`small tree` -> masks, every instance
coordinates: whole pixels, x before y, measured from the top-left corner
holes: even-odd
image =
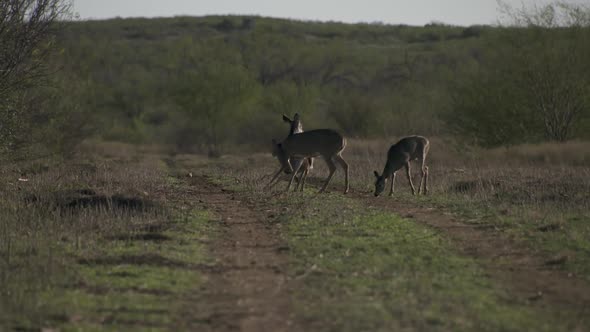
[[[34,89],[45,84],[51,76],[50,56],[56,49],[55,34],[60,27],[59,21],[67,17],[70,7],[70,2],[63,0],[1,0],[0,5],[0,152],[18,148],[27,143],[27,138],[32,135],[25,129],[35,127],[34,122],[36,117],[35,113],[39,108],[40,103],[43,98]]]
[[[519,27],[527,27],[526,33],[511,39],[510,50],[514,52],[515,62],[522,66],[523,86],[529,97],[530,103],[529,107],[536,113],[542,122],[545,136],[548,140],[564,141],[572,137],[575,125],[579,122],[585,111],[589,106],[586,95],[590,89],[590,65],[587,61],[590,57],[590,7],[559,2],[539,7],[515,9],[500,1],[502,10],[508,18],[510,24]]]
[[[541,7],[516,9],[503,4],[503,11],[508,20],[495,36],[493,46],[484,56],[480,70],[472,78],[460,83],[453,92],[454,105],[447,121],[457,134],[472,139],[482,145],[493,146],[543,140],[563,141],[572,138],[587,116],[590,105],[587,95],[590,90],[590,39],[590,10],[585,7],[557,3]]]
[[[189,60],[194,63],[194,68],[179,76],[175,88],[176,102],[190,123],[184,125],[190,127],[193,133],[194,144],[199,142],[207,147],[209,156],[220,156],[223,145],[236,135],[237,127],[248,115],[253,106],[258,100],[259,94],[258,83],[243,65],[240,56],[227,47],[223,42],[213,41],[195,46]],[[238,137],[235,141],[241,141]]]

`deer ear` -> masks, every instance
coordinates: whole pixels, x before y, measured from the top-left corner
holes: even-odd
[[[376,171],[374,171],[374,173],[375,177],[379,178],[380,176],[378,172]]]
[[[291,123],[292,121],[290,118],[283,114],[283,121],[286,122]]]
[[[294,121],[296,121],[300,119],[300,115],[297,113],[295,113],[293,120]]]

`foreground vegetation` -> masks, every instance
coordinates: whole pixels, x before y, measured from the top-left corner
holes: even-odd
[[[0,303],[3,307],[0,326],[11,328],[60,327],[66,329],[167,329],[181,326],[188,327],[203,304],[199,301],[209,284],[200,273],[215,264],[215,252],[207,250],[218,226],[215,210],[204,213],[186,176],[207,176],[249,203],[262,219],[267,213],[273,224],[280,225],[280,234],[291,266],[287,273],[294,320],[309,328],[321,330],[402,330],[570,330],[589,327],[583,306],[574,310],[561,302],[543,304],[536,293],[518,293],[518,287],[487,269],[501,270],[514,265],[509,256],[497,262],[465,254],[450,235],[402,213],[401,203],[433,212],[433,225],[450,212],[465,225],[480,225],[480,229],[517,245],[518,250],[547,257],[547,265],[538,267],[590,282],[590,262],[588,258],[588,157],[581,152],[571,159],[554,157],[563,150],[585,148],[585,143],[521,147],[508,150],[483,150],[460,156],[434,139],[429,160],[432,195],[425,197],[412,197],[404,180],[398,182],[395,197],[372,198],[372,169],[382,166],[384,141],[351,141],[343,156],[351,163],[351,195],[341,195],[342,177],[338,172],[330,194],[315,194],[327,173],[322,161],[317,160],[305,193],[281,194],[283,183],[270,192],[262,186],[279,164],[268,155],[229,156],[214,160],[192,155],[172,156],[157,149],[115,144],[86,145],[85,161],[64,166],[41,162],[29,165],[29,182],[15,181],[16,172],[7,172],[2,190]]]
[[[43,162],[30,165],[28,182],[17,181],[14,172],[3,173],[0,206],[0,329],[33,329],[62,327],[68,330],[119,329],[159,329],[182,325],[183,300],[198,288],[202,281],[195,267],[208,262],[202,243],[208,239],[211,216],[200,211],[189,201],[182,198],[183,185],[170,177],[167,167],[158,156],[118,145],[107,145],[97,151],[85,149],[83,161],[60,167]]]
[[[456,135],[468,142],[491,146],[588,137],[589,102],[588,59],[590,55],[590,31],[583,15],[575,16],[576,11],[561,9],[556,4],[554,16],[530,12],[531,22],[509,22],[523,27],[458,27],[438,24],[416,27],[398,25],[322,23],[239,16],[182,17],[160,19],[121,19],[72,23],[59,37],[64,52],[59,61],[63,68],[59,76],[68,81],[66,99],[60,102],[64,105],[82,105],[82,124],[89,122],[102,138],[131,142],[165,142],[184,150],[205,152],[212,155],[244,149],[265,150],[271,137],[280,138],[280,114],[302,113],[307,128],[329,127],[339,130],[348,137],[379,138],[419,133],[427,136]]]
[[[292,276],[301,291],[295,297],[295,312],[317,329],[344,330],[496,330],[516,331],[527,330],[568,331],[589,326],[582,307],[569,312],[559,304],[536,306],[537,293],[518,294],[494,273],[485,270],[510,268],[510,257],[496,261],[467,257],[448,234],[391,213],[402,203],[436,211],[431,222],[436,225],[436,216],[452,212],[467,226],[472,225],[518,245],[519,249],[547,257],[546,265],[538,268],[565,270],[572,276],[590,281],[590,263],[587,259],[588,234],[588,166],[571,166],[569,159],[551,162],[553,146],[528,146],[507,150],[473,152],[473,159],[460,157],[434,140],[429,164],[432,182],[432,195],[420,198],[412,196],[406,182],[398,179],[397,193],[391,198],[372,198],[372,169],[381,166],[384,157],[383,141],[353,141],[343,155],[352,165],[352,197],[341,196],[339,186],[343,185],[342,176],[336,176],[337,184],[332,185],[334,194],[320,195],[315,194],[327,174],[322,161],[316,161],[310,187],[302,194],[293,193],[277,195],[284,187],[268,192],[261,178],[271,173],[279,163],[262,154],[244,161],[240,158],[228,157],[205,169],[206,174],[216,174],[221,183],[267,203],[271,202],[281,211],[276,220],[286,226],[283,235],[292,255]],[[372,208],[367,202],[384,200],[392,209]],[[498,248],[498,255],[511,255],[505,248]],[[537,159],[541,153],[547,161],[541,164]]]
[[[302,278],[303,292],[296,300],[302,315],[320,329],[328,325],[331,329],[345,331],[372,330],[439,330],[488,331],[509,330],[520,331],[530,329],[542,331],[570,330],[578,324],[576,314],[569,315],[550,310],[539,312],[518,301],[506,303],[510,295],[495,285],[475,261],[457,254],[451,243],[440,235],[411,221],[378,211],[367,211],[346,199],[327,199],[306,204],[299,217],[287,218],[290,226],[288,236],[296,262],[293,273]],[[306,217],[315,211],[314,218]]]
[[[563,264],[581,277],[590,280],[587,242],[590,232],[587,224],[590,207],[588,168],[590,157],[587,143],[573,142],[565,144],[524,145],[511,148],[458,151],[443,141],[433,139],[429,155],[430,175],[432,195],[418,198],[418,203],[457,213],[470,223],[499,230],[506,235],[528,243],[532,251],[547,250],[552,256],[567,257]],[[352,176],[356,178],[358,188],[364,191],[372,190],[373,175],[370,170],[384,164],[386,142],[361,143],[351,145],[349,160],[356,165]],[[401,201],[416,202],[416,198],[412,197],[406,181],[401,177],[397,182],[397,190]]]
[[[206,287],[220,287],[220,275],[251,283],[241,273],[258,267],[281,277],[277,292],[293,301],[287,316],[303,328],[322,330],[585,330],[589,328],[590,238],[590,148],[587,142],[590,124],[590,10],[559,4],[541,7],[539,12],[516,13],[512,27],[456,27],[433,23],[423,27],[305,22],[255,17],[222,16],[70,22],[63,31],[45,30],[15,61],[5,61],[15,54],[7,48],[0,52],[0,200],[0,329],[128,330],[218,327],[210,322],[227,318],[218,312],[230,305],[239,307],[229,319],[251,315],[222,289],[202,297]],[[328,127],[341,131],[349,140],[343,155],[351,167],[351,194],[316,195],[315,189],[327,175],[323,161],[317,161],[305,193],[284,193],[262,187],[279,164],[268,155],[270,139],[284,137],[286,131],[279,114],[301,113],[305,129]],[[432,145],[429,156],[431,196],[411,197],[403,176],[399,176],[395,197],[372,198],[374,171],[383,167],[386,149],[401,136],[418,133],[430,137]],[[262,239],[275,243],[290,270],[241,262],[236,242],[258,228],[270,229]],[[0,41],[28,41],[19,36],[26,12],[1,11]],[[551,277],[560,288],[549,292],[512,280],[510,272],[525,265],[535,278]],[[232,243],[221,243],[226,254],[240,263],[221,267],[211,241],[219,227],[232,228]],[[55,7],[44,29],[68,11],[60,0],[44,0]],[[452,228],[468,229],[482,238],[460,237]],[[221,220],[214,214],[229,206],[238,209]],[[248,211],[247,229],[231,224]],[[205,277],[214,266],[216,274],[217,285]],[[266,245],[252,236],[251,250]],[[213,201],[196,201],[196,197],[213,193]],[[217,294],[225,307],[209,305]],[[507,248],[488,248],[482,239]],[[331,186],[343,186],[339,172]],[[30,0],[10,0],[10,3],[35,3]],[[430,218],[426,223],[412,213]]]

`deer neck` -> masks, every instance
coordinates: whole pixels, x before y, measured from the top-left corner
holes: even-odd
[[[296,124],[298,125],[293,125],[291,126],[289,136],[293,136],[291,135],[302,133],[303,131],[301,124]]]
[[[389,179],[397,169],[399,169],[398,165],[392,160],[388,160],[384,168],[382,175],[384,177],[387,179]]]

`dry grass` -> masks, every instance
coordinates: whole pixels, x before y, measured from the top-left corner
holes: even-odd
[[[489,151],[488,156],[489,160],[502,160],[510,164],[554,165],[575,166],[590,166],[590,142],[578,141],[571,141],[564,143],[556,143],[528,144],[505,148],[499,148]]]
[[[453,143],[433,137],[427,161],[430,172],[430,186],[433,194],[440,195],[455,196],[463,200],[474,200],[494,202],[503,202],[515,205],[529,205],[539,208],[550,206],[552,208],[586,210],[590,209],[590,143],[580,142],[519,146],[507,149],[484,150],[468,149],[460,151]],[[368,193],[374,190],[374,179],[373,170],[382,171],[389,146],[397,140],[390,141],[380,140],[350,140],[343,156],[349,164],[352,189],[364,193]],[[252,190],[262,190],[265,183],[262,178],[278,168],[278,162],[268,154],[255,154],[247,157],[229,156],[221,159],[215,166],[227,168],[228,176],[235,176],[250,184]],[[319,185],[327,176],[327,168],[322,160],[316,160],[313,170],[310,175],[312,185]],[[404,194],[411,192],[403,170],[396,179],[396,192]],[[335,175],[331,187],[343,185],[343,172],[339,169]],[[418,164],[413,162],[413,171],[415,186],[419,180]],[[242,167],[231,167],[230,164],[243,165]],[[280,183],[276,188],[281,188],[285,183]]]
[[[589,209],[590,176],[590,143],[580,142],[572,142],[568,143],[518,146],[507,149],[483,150],[471,149],[460,152],[448,142],[435,138],[431,140],[431,147],[427,162],[430,170],[430,185],[433,193],[441,195],[457,195],[464,199],[475,199],[494,201],[501,201],[517,205],[529,204],[539,207],[548,205],[564,208]],[[352,141],[344,154],[351,167],[351,178],[357,190],[369,192],[373,189],[374,177],[371,170],[381,171],[385,162],[386,153],[390,143],[381,141]],[[404,193],[410,190],[405,176],[402,171],[396,182],[396,191]],[[418,164],[413,164],[414,182],[419,181]]]
[[[113,143],[83,147],[90,154],[66,164],[38,163],[9,168],[4,167],[0,173],[0,304],[3,309],[0,316],[26,312],[28,320],[48,313],[47,302],[39,301],[48,289],[69,283],[73,279],[69,266],[80,257],[95,257],[101,252],[102,238],[134,238],[169,221],[168,210],[163,208],[169,195],[184,195],[172,190],[165,163],[175,163],[161,155],[165,149],[157,146],[139,148]],[[480,214],[491,216],[484,221],[492,223],[502,218],[505,227],[524,237],[531,233],[545,249],[557,252],[566,247],[578,257],[581,267],[575,271],[590,272],[590,259],[586,259],[590,229],[584,221],[590,209],[590,181],[589,144],[582,142],[521,146],[507,149],[481,150],[459,147],[444,140],[433,138],[428,162],[432,195],[427,198],[412,198],[404,173],[398,177],[395,196],[390,200],[411,200],[457,210],[471,218]],[[190,155],[176,155],[174,159],[186,168],[173,170],[183,176],[199,168],[205,168],[208,173],[217,175],[256,194],[268,192],[264,186],[280,165],[269,153],[225,156],[214,161]],[[389,140],[350,140],[343,156],[350,165],[351,189],[358,194],[370,195],[374,188],[373,170],[382,170],[387,150],[397,139]],[[318,190],[327,175],[327,168],[322,160],[316,160],[308,182],[313,191]],[[334,192],[340,191],[344,185],[342,171],[338,170],[329,189]],[[539,226],[558,224],[554,231],[534,233]],[[274,190],[275,194],[284,190],[287,182],[280,182]],[[25,173],[29,181],[17,181],[21,173]]]
[[[578,258],[568,261],[574,271],[590,278],[590,259],[586,259],[590,229],[587,224],[590,207],[590,163],[580,163],[588,156],[587,143],[572,142],[559,145],[553,144],[531,145],[506,149],[487,150],[467,149],[459,150],[439,139],[433,139],[428,162],[431,194],[426,197],[413,197],[403,170],[396,180],[396,192],[391,200],[393,206],[397,200],[410,201],[452,211],[460,215],[468,222],[492,225],[530,243],[534,250],[543,249],[555,254],[561,254],[565,250],[568,256]],[[227,156],[211,164],[208,172],[221,174],[226,181],[236,181],[247,190],[255,194],[265,193],[270,174],[278,169],[279,163],[268,154],[255,154],[247,156]],[[374,189],[374,170],[381,171],[385,163],[385,156],[391,142],[360,140],[350,140],[343,156],[350,166],[351,191],[357,194],[371,196]],[[328,174],[327,168],[323,160],[316,160],[308,181],[308,190],[315,192],[320,188]],[[342,191],[344,180],[342,170],[338,169],[328,190],[338,192]],[[272,190],[276,193],[284,191],[287,182],[282,181]],[[415,186],[420,182],[416,164],[413,169]]]
[[[361,306],[381,301],[378,294],[395,294],[393,305],[401,304],[404,295],[412,294],[411,287],[397,287],[389,293],[386,289],[427,244],[422,240],[402,241],[410,247],[405,251],[399,243],[385,244],[399,236],[406,236],[411,231],[398,229],[387,233],[386,228],[401,224],[398,217],[377,208],[369,211],[383,213],[384,219],[373,220],[368,216],[359,217],[366,209],[364,196],[373,200],[374,180],[373,170],[383,170],[386,153],[392,142],[376,140],[350,140],[343,156],[350,166],[351,195],[341,195],[344,180],[342,171],[338,170],[328,190],[335,194],[316,195],[327,175],[327,168],[322,160],[315,161],[307,193],[283,193],[287,181],[280,182],[271,192],[264,187],[280,164],[268,153],[224,157],[195,167],[205,167],[204,172],[223,182],[230,188],[237,188],[256,200],[277,204],[286,221],[281,221],[281,226],[289,227],[284,237],[290,241],[290,251],[301,261],[294,264],[305,277],[307,283],[299,293],[308,296],[301,305],[307,315],[329,326],[333,324],[341,330],[379,329],[369,325],[374,322],[384,323],[391,313],[376,314],[382,308],[392,309],[387,305]],[[390,204],[394,212],[399,201],[413,202],[405,205],[431,211],[436,224],[436,214],[454,213],[453,218],[468,224],[477,224],[478,231],[516,243],[519,250],[560,259],[549,261],[547,268],[564,270],[580,278],[590,279],[588,212],[590,208],[590,164],[579,164],[576,158],[538,158],[539,155],[555,156],[561,150],[555,145],[529,146],[495,150],[459,149],[440,139],[432,139],[429,159],[432,194],[426,197],[411,196],[405,174],[399,174],[394,198],[380,197],[382,204]],[[572,326],[585,324],[575,319],[559,317],[559,309],[548,305],[545,312],[531,314],[532,306],[518,301],[510,294],[503,294],[498,302],[488,306],[474,305],[482,311],[473,316],[476,322],[489,317],[491,324],[474,325],[466,330],[524,330],[528,329],[573,330]],[[447,261],[457,249],[448,237],[435,238],[434,243],[449,243],[450,253],[438,248],[427,254],[428,260],[410,269],[413,274],[404,280],[420,280],[418,271],[441,259],[446,261],[425,273],[428,286],[420,286],[416,289],[430,289],[433,276],[440,276],[449,265]],[[478,281],[471,294],[480,300],[494,298],[489,295],[480,296],[488,276],[468,272],[465,285],[454,279],[448,286],[460,296],[468,294],[469,282]],[[424,293],[418,296],[427,306],[437,302],[436,297],[445,292],[438,283],[431,297],[424,301]],[[442,321],[445,325],[455,319],[466,325],[469,319],[458,318],[461,314],[446,312]],[[584,153],[585,143],[565,143],[562,149]],[[392,264],[392,273],[387,273],[387,263],[401,252],[408,253],[402,261]],[[478,301],[469,299],[451,307],[460,312]],[[406,220],[408,227],[415,227],[421,235],[427,231],[419,221]],[[455,279],[469,263],[451,268],[450,276]],[[412,307],[410,303],[394,313],[402,319],[411,315],[402,313]],[[515,266],[523,262],[511,257],[501,257]],[[454,296],[443,296],[440,302],[448,305]],[[478,238],[468,243],[477,252]],[[369,290],[370,297],[362,298],[363,290]],[[354,323],[341,317],[354,317]],[[353,324],[368,324],[360,329]],[[544,319],[552,322],[555,326],[545,324]],[[351,261],[354,256],[361,257],[356,261]],[[481,258],[483,266],[487,258]],[[432,326],[424,330],[436,330]],[[505,253],[506,248],[497,248]]]
[[[549,143],[537,145],[526,145],[500,149],[486,150],[463,146],[451,141],[435,137],[430,139],[431,147],[427,160],[430,172],[430,186],[433,194],[443,196],[454,196],[467,201],[476,200],[494,202],[504,202],[515,205],[531,205],[539,208],[546,207],[564,209],[589,210],[590,206],[590,142]],[[385,161],[388,148],[399,139],[395,138],[390,140],[361,140],[349,139],[348,144],[343,156],[350,166],[351,189],[358,192],[367,193],[374,191],[374,170],[382,171]],[[265,190],[266,178],[279,168],[279,162],[268,153],[252,153],[243,155],[228,155],[216,160],[209,161],[209,167],[215,168],[213,171],[241,181],[251,190],[258,191]],[[316,160],[309,181],[311,186],[319,186],[329,173],[323,160]],[[396,180],[396,192],[403,194],[410,192],[408,182],[402,170]],[[330,187],[333,191],[342,186],[344,178],[339,168]],[[419,180],[418,163],[412,163],[415,185]],[[285,182],[281,182],[275,188],[280,191],[285,186]]]
[[[74,257],[92,255],[100,250],[100,239],[111,236],[127,237],[143,232],[151,227],[161,227],[161,222],[166,220],[166,210],[159,208],[158,198],[153,196],[167,181],[157,159],[142,158],[136,152],[119,150],[111,147],[112,157],[105,159],[86,158],[65,164],[57,164],[47,161],[43,168],[36,165],[21,165],[2,174],[0,189],[0,304],[3,309],[0,315],[0,322],[4,319],[17,319],[23,313],[28,321],[42,320],[50,310],[46,302],[41,300],[46,292],[55,287],[66,285],[73,280],[73,269],[69,268]],[[22,169],[27,169],[27,181],[18,181]]]

